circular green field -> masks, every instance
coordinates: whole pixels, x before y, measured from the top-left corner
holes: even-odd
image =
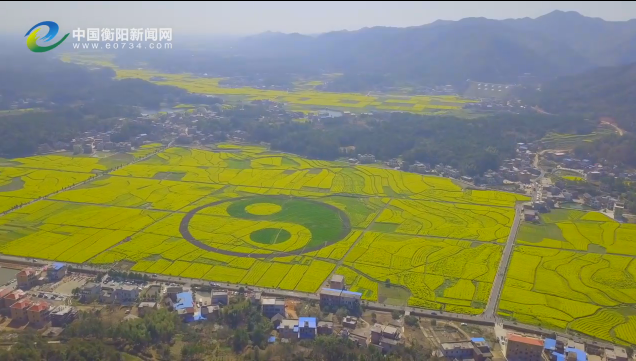
[[[350,220],[344,212],[336,207],[316,200],[286,196],[255,196],[251,197],[241,197],[213,202],[190,210],[182,220],[179,229],[183,237],[192,244],[202,249],[227,255],[236,256],[264,258],[274,255],[283,256],[300,254],[314,251],[328,246],[345,238],[351,229]],[[253,253],[249,254],[215,247],[200,241],[193,236],[189,229],[192,218],[200,211],[206,208],[215,206],[222,203],[230,203],[226,210],[229,216],[248,220],[287,223],[295,224],[303,227],[311,233],[311,237],[308,242],[285,251],[263,254]],[[276,227],[269,227],[250,232],[249,237],[252,242],[270,245],[279,244],[288,240],[292,237],[289,231]],[[266,214],[253,214],[255,213],[268,213]]]
[[[291,238],[291,234],[286,230],[282,229],[270,228],[265,228],[252,232],[250,235],[250,239],[255,242],[265,244],[274,244],[283,242]]]

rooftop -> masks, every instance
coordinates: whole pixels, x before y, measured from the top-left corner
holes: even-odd
[[[284,299],[270,297],[266,297],[261,299],[261,304],[265,306],[266,305],[280,305],[284,306],[285,303]]]
[[[342,291],[343,290],[339,290],[327,288],[323,288],[322,290],[321,288],[320,294],[339,297]]]
[[[54,263],[51,268],[56,271],[61,269],[62,268],[66,266],[66,264],[62,263]]]
[[[155,302],[141,302],[140,304],[139,302],[138,308],[146,307],[150,307],[152,308],[156,307],[157,303]]]
[[[191,292],[181,292],[183,293],[179,293],[176,295],[177,301],[178,302],[174,304],[174,308],[177,310],[182,309],[193,308],[194,304]]]
[[[11,306],[12,309],[25,309],[29,307],[32,303],[29,299],[24,299],[17,302],[12,305]]]
[[[50,313],[53,315],[63,315],[69,313],[73,311],[73,308],[69,306],[58,306]]]
[[[454,342],[442,343],[441,345],[443,350],[467,349],[473,349],[473,347],[472,343],[464,341],[460,342]]]
[[[34,303],[29,307],[29,311],[37,312],[41,312],[49,309],[50,305],[46,302],[43,301],[39,301]]]
[[[211,296],[228,296],[228,292],[226,291],[216,291],[212,292]]]
[[[565,350],[566,354],[570,353],[571,352],[575,353],[577,356],[577,361],[586,361],[587,359],[587,355],[585,351],[576,348],[568,347]]]
[[[479,342],[485,342],[485,339],[483,338],[471,338],[471,341],[476,343]]]
[[[1,298],[7,295],[8,294],[12,291],[14,290],[7,288],[1,288],[0,291],[0,298]]]
[[[17,300],[23,297],[26,293],[22,290],[21,290],[17,289],[19,290],[14,290],[3,297],[8,300]]]
[[[624,347],[614,346],[614,352],[616,356],[624,358],[627,358],[627,353]]]
[[[548,350],[555,350],[556,348],[556,339],[554,339],[546,338],[544,341],[544,348]]]
[[[523,336],[515,334],[509,334],[508,337],[508,342],[517,342],[526,344],[531,345],[544,347],[544,343],[543,340],[537,338],[525,336]]]
[[[298,321],[298,323],[299,327],[303,327],[316,328],[316,318],[314,317],[300,317]]]
[[[344,276],[342,275],[335,274],[331,279],[331,281],[336,282],[343,282],[344,280]]]

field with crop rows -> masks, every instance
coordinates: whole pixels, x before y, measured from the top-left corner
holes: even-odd
[[[137,70],[117,69],[117,77],[122,78],[137,78],[152,81],[158,84],[176,86],[194,93],[207,94],[221,96],[239,96],[248,100],[269,100],[289,104],[291,108],[316,109],[337,109],[353,111],[371,111],[375,110],[392,111],[400,111],[418,113],[443,113],[447,111],[461,109],[463,105],[474,101],[454,96],[382,96],[353,93],[342,93],[320,92],[303,88],[293,91],[264,90],[248,87],[230,88],[219,85],[222,78],[207,78],[197,77],[190,74],[167,74],[146,70]]]
[[[161,150],[157,144],[140,148],[135,157],[151,155],[143,161],[110,171],[97,158],[32,157],[2,169],[9,185],[38,171],[88,177],[97,172],[107,172],[97,179],[0,216],[0,254],[100,265],[124,264],[135,271],[312,293],[317,291],[333,273],[345,274],[349,289],[363,293],[363,299],[393,304],[417,306],[478,315],[486,304],[505,240],[513,222],[515,202],[527,199],[520,195],[491,191],[465,190],[448,179],[374,167],[307,159],[290,154],[274,152],[262,147],[221,144],[214,149],[172,148]],[[7,200],[37,196],[22,189],[18,194],[8,193]],[[65,171],[49,170],[57,165]],[[70,183],[84,179],[70,178]]]
[[[517,243],[521,244],[551,248],[587,251],[597,253],[608,253],[632,256],[636,256],[636,225],[620,223],[600,213],[575,210],[568,210],[562,209],[541,215],[541,224],[524,223],[521,227],[517,239]]]
[[[500,303],[500,314],[522,322],[555,329],[565,329],[612,342],[636,344],[636,333],[632,331],[636,326],[636,264],[632,256],[605,255],[526,246],[516,246],[508,273]]]

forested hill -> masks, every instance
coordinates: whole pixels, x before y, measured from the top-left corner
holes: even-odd
[[[383,27],[364,28],[356,31],[336,31],[314,36],[268,32],[231,41],[222,47],[210,47],[189,52],[184,50],[174,51],[161,57],[149,53],[145,60],[157,68],[168,71],[214,73],[220,75],[278,74],[283,73],[310,74],[322,73],[367,74],[375,76],[382,85],[410,83],[429,84],[464,84],[467,79],[478,81],[516,83],[520,74],[531,73],[542,81],[599,67],[625,64],[636,60],[636,21],[613,22],[584,16],[574,12],[555,11],[537,18],[494,20],[483,18],[468,18],[457,21],[438,21],[426,25],[403,28]],[[122,54],[117,57],[128,57],[134,54]],[[374,84],[366,84],[369,89]]]
[[[581,113],[591,117],[600,117],[605,116],[613,118],[619,126],[629,131],[636,131],[636,62],[628,65],[613,67],[604,67],[580,74],[571,76],[561,77],[549,82],[544,83],[540,91],[527,90],[521,94],[527,103],[540,106],[544,110],[551,113]]]

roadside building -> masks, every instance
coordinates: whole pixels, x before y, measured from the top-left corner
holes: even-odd
[[[173,302],[177,302],[177,295],[183,292],[184,291],[182,286],[168,286],[166,289],[166,296],[170,298]]]
[[[213,291],[211,294],[211,303],[215,305],[221,304],[222,305],[228,305],[229,303],[229,299],[228,292],[226,291]]]
[[[535,222],[537,219],[537,212],[534,210],[533,210],[528,209],[524,210],[524,220],[528,222]]]
[[[70,306],[58,306],[51,311],[50,315],[51,323],[52,327],[63,327],[72,322],[75,318],[77,314],[77,310]]]
[[[507,338],[506,357],[508,361],[536,361],[541,359],[544,348],[544,343],[542,339],[529,336],[524,336],[512,333],[509,333]]]
[[[42,327],[50,321],[50,304],[44,301],[35,301],[27,310],[27,317],[29,321],[30,325],[38,328]]]
[[[50,281],[55,282],[60,280],[64,278],[66,274],[67,270],[67,265],[63,263],[54,263],[54,264],[50,266],[47,270],[47,276]]]
[[[28,298],[24,298],[14,303],[10,307],[11,319],[19,323],[26,323],[28,320],[28,316],[27,309],[32,305],[32,301]]]
[[[40,272],[32,268],[26,268],[18,272],[16,276],[18,287],[22,289],[28,289],[37,283]]]
[[[194,316],[195,311],[193,298],[192,293],[188,291],[189,292],[183,292],[176,295],[177,302],[174,304],[174,308],[177,312],[177,313],[184,321],[189,322]]]
[[[362,295],[361,293],[348,291],[339,289],[327,288],[323,288],[320,292],[320,302],[321,306],[337,306],[335,307],[343,306],[348,308],[353,309],[359,306]]]
[[[342,290],[345,288],[345,284],[344,277],[345,276],[337,274],[333,275],[330,281],[330,287],[331,289]]]
[[[266,317],[270,318],[277,314],[280,314],[286,317],[287,316],[285,308],[285,300],[280,298],[268,297],[261,297],[262,312]]]

